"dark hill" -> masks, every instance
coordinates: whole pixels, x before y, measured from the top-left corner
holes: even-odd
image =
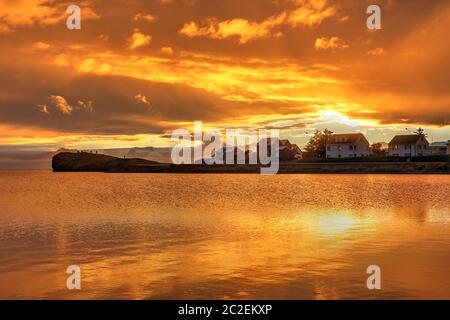
[[[148,160],[140,159],[123,159],[111,156],[83,152],[75,153],[62,152],[56,155],[52,159],[52,167],[54,172],[131,172],[140,172],[145,171],[146,168],[154,166],[164,166],[164,164]]]

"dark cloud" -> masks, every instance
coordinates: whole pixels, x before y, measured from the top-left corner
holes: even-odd
[[[18,71],[3,69],[0,75],[0,82],[4,83],[3,90],[9,94],[0,100],[0,117],[3,123],[30,126],[70,133],[97,134],[122,134],[161,133],[176,126],[163,125],[162,122],[186,122],[198,120],[207,121],[218,121],[227,116],[237,115],[245,109],[238,103],[225,101],[213,94],[184,85],[158,83],[117,76],[82,75],[67,79],[59,74],[30,72],[23,76],[17,77]],[[52,95],[62,96],[70,106],[76,106],[79,101],[92,101],[93,112],[82,111],[65,114],[57,110],[49,99]],[[140,103],[134,98],[140,94],[146,96],[151,101],[150,105]],[[48,105],[49,114],[44,114],[36,109],[37,105]]]
[[[244,43],[237,36],[215,37],[187,37],[179,32],[190,20],[203,26],[210,21],[246,20],[245,25],[260,24],[269,18],[305,5],[311,5],[310,1],[284,0],[267,1],[255,0],[183,0],[166,3],[159,1],[116,1],[97,0],[83,2],[98,18],[83,19],[81,31],[68,31],[63,20],[59,19],[59,10],[50,10],[51,14],[31,10],[18,21],[11,15],[0,15],[0,126],[29,129],[28,137],[32,139],[34,131],[50,131],[55,135],[110,135],[163,134],[196,119],[214,124],[229,123],[236,125],[253,123],[273,127],[280,121],[290,119],[284,125],[291,130],[303,129],[302,121],[295,119],[324,110],[335,110],[348,116],[378,121],[382,124],[416,123],[440,126],[449,124],[450,91],[450,43],[445,39],[450,26],[450,3],[446,0],[381,0],[383,30],[370,33],[366,28],[366,7],[374,1],[324,1],[324,8],[335,8],[333,14],[313,25],[281,23],[273,31],[279,35],[257,36]],[[350,46],[344,50],[315,50],[316,39],[337,37]],[[152,39],[148,45],[130,50],[127,42],[135,28]],[[80,71],[80,64],[91,57],[106,66],[102,76],[95,70]],[[62,97],[73,110],[65,113],[57,110],[55,100],[51,96]],[[22,9],[19,2],[1,1],[12,13]],[[138,15],[151,15],[154,19],[132,19]],[[61,8],[65,1],[53,1],[54,8]],[[171,48],[170,55],[161,51],[162,47]],[[142,61],[146,70],[136,70]],[[378,55],[367,54],[375,49]],[[147,57],[152,62],[145,67]]]

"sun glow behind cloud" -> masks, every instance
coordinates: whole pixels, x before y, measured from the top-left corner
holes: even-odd
[[[249,1],[248,8],[235,1],[222,2],[223,10],[197,2],[157,1],[140,6],[130,3],[127,10],[119,6],[107,9],[101,1],[83,1],[86,21],[81,32],[68,35],[57,1],[0,1],[1,7],[9,10],[0,16],[0,66],[3,72],[0,93],[0,115],[4,125],[15,128],[11,131],[1,130],[0,143],[46,142],[69,143],[76,139],[109,145],[108,141],[129,146],[140,143],[150,136],[152,143],[167,144],[167,134],[181,126],[190,127],[193,121],[202,120],[209,127],[282,127],[284,136],[303,146],[306,140],[305,132],[326,127],[336,132],[362,131],[370,135],[369,140],[385,140],[407,127],[423,125],[439,140],[449,136],[450,98],[447,67],[449,45],[442,41],[442,33],[450,24],[450,6],[444,0],[430,6],[416,0],[393,6],[385,2],[381,3],[388,12],[383,23],[390,27],[378,32],[368,32],[364,29],[365,9],[363,5],[333,1],[285,0],[264,3]],[[410,9],[412,16],[401,15],[403,8]]]

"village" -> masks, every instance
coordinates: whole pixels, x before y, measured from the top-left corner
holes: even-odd
[[[279,155],[281,161],[305,160],[310,159],[325,159],[332,160],[361,158],[375,160],[402,158],[406,160],[415,159],[419,158],[423,160],[444,159],[450,156],[450,140],[430,143],[427,138],[427,136],[420,127],[417,132],[413,134],[403,135],[397,135],[392,138],[389,143],[384,142],[370,143],[363,133],[344,133],[334,134],[327,130],[321,131],[317,131],[303,150],[288,140],[280,140]]]
[[[389,142],[378,142],[370,143],[363,133],[334,133],[326,129],[322,131],[317,130],[306,145],[302,148],[288,139],[276,137],[272,138],[240,135],[240,143],[232,145],[224,144],[221,137],[214,137],[213,141],[203,141],[199,138],[199,142],[195,146],[189,141],[185,143],[180,143],[173,148],[134,148],[98,150],[74,150],[62,149],[61,152],[76,152],[102,154],[127,159],[138,158],[166,163],[179,164],[253,164],[262,163],[266,164],[276,161],[276,155],[272,152],[273,146],[278,146],[278,162],[384,162],[388,161],[395,162],[413,161],[428,162],[448,162],[450,158],[450,140],[445,141],[429,142],[423,129],[419,128],[414,134],[398,135],[393,136]],[[202,131],[193,136],[197,137],[203,137]],[[253,143],[249,144],[248,137],[253,137]],[[190,137],[190,133],[186,131],[185,136]],[[156,155],[160,155],[159,159]]]
[[[260,136],[253,145],[223,145],[221,141],[204,141],[196,144],[205,148],[204,153],[197,151],[201,161],[192,162],[192,155],[197,152],[190,141],[181,148],[170,148],[159,150],[170,154],[172,161],[155,162],[153,148],[84,151],[68,150],[57,153],[52,160],[53,172],[75,172],[158,173],[260,173],[264,175],[283,174],[430,174],[450,174],[450,141],[434,142],[430,144],[423,129],[419,128],[412,134],[393,136],[389,143],[383,142],[370,143],[363,133],[334,133],[326,129],[322,131],[317,130],[303,149],[286,139],[282,139],[276,134],[270,138]],[[173,162],[173,153],[182,155],[178,163]],[[202,131],[196,137],[203,136]]]

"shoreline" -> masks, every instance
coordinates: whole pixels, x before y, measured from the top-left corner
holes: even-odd
[[[393,164],[384,164],[364,163],[355,165],[354,163],[348,164],[344,163],[310,164],[295,163],[291,164],[280,164],[279,170],[277,174],[450,174],[450,165],[446,163],[423,163]],[[130,170],[117,170],[113,169],[102,172],[109,173],[167,173],[190,174],[260,174],[261,166],[257,165],[216,165],[212,166],[202,165],[168,165],[164,166],[154,166],[140,169]]]
[[[53,157],[52,164],[53,172],[93,172],[116,173],[162,173],[203,174],[260,174],[261,165],[180,165],[166,164],[140,159],[123,159],[99,154],[79,153],[61,153]],[[278,174],[450,174],[450,162],[350,162],[338,161],[340,162],[290,162],[280,163]]]

